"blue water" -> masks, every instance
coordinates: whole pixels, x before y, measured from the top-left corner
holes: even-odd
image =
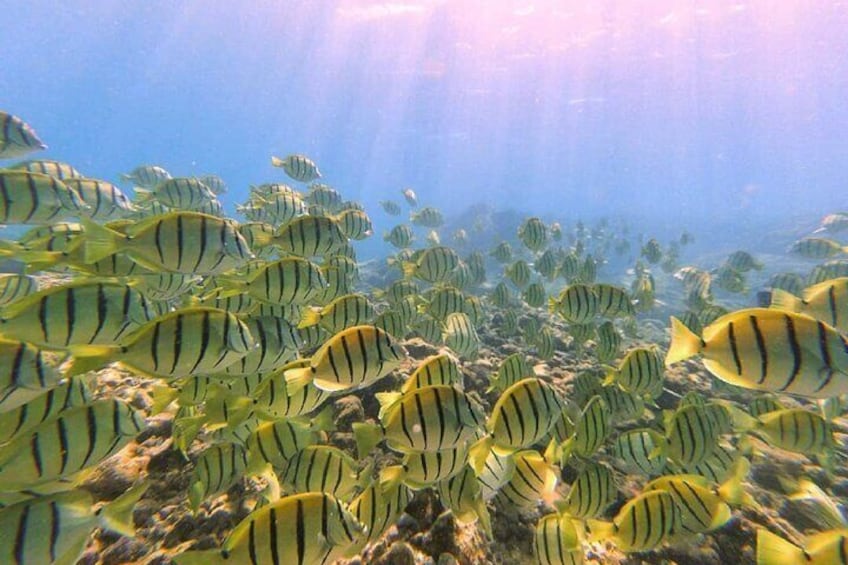
[[[67,161],[89,176],[111,179],[141,163],[159,163],[176,175],[217,173],[229,183],[228,210],[247,196],[249,184],[284,179],[269,163],[270,154],[306,153],[317,161],[327,180],[347,198],[361,200],[374,217],[378,234],[395,224],[378,209],[377,200],[399,196],[400,187],[413,186],[423,202],[439,206],[449,215],[477,202],[565,219],[620,214],[647,222],[643,231],[690,224],[815,215],[846,207],[848,107],[848,6],[845,2],[770,1],[514,2],[399,0],[393,2],[69,1],[12,1],[0,8],[0,107],[28,120],[50,148],[37,156]]]

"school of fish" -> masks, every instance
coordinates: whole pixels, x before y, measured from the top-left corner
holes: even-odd
[[[209,544],[185,544],[174,563],[329,563],[367,553],[416,500],[427,495],[489,543],[497,542],[496,520],[506,512],[526,513],[536,524],[526,562],[573,565],[596,559],[603,547],[658,563],[663,550],[699,543],[744,515],[756,516],[765,505],[747,487],[752,468],[774,450],[807,459],[817,474],[782,478],[785,499],[807,501],[815,530],[800,539],[776,528],[757,527],[752,558],[757,564],[848,563],[848,524],[830,487],[846,455],[841,443],[848,392],[848,249],[835,238],[848,228],[848,213],[833,213],[787,250],[787,256],[809,264],[810,273],[773,272],[754,305],[738,306],[749,290],[749,275],[769,266],[741,249],[713,267],[680,264],[691,233],[665,245],[604,219],[593,226],[527,217],[517,226],[496,226],[500,239],[481,241],[486,217],[443,233],[452,218],[407,187],[379,203],[391,227],[383,231],[388,257],[379,263],[380,277],[365,276],[354,243],[375,235],[374,224],[364,208],[327,183],[315,162],[301,153],[271,158],[273,181],[250,187],[248,200],[235,206],[237,219],[225,215],[226,183],[217,175],[178,177],[155,165],[141,165],[115,181],[87,177],[69,163],[23,158],[47,148],[31,126],[16,116],[0,111],[0,159],[8,160],[0,170],[0,256],[10,268],[0,275],[0,550],[3,564],[75,564],[97,532],[109,531],[114,538],[136,536],[132,509],[152,493],[145,475],[106,501],[86,487],[97,470],[114,463],[163,414],[170,421],[168,449],[180,454],[186,484],[180,511],[192,515],[222,496],[249,498],[248,513]],[[374,408],[351,425],[348,442],[336,442],[335,401],[352,395]],[[128,402],[98,385],[105,369],[150,388],[150,404]],[[710,374],[709,389],[672,387],[670,373]],[[511,347],[494,350],[495,364],[483,382],[468,369],[493,350],[492,339]],[[649,333],[645,323],[659,310],[674,313],[664,331]],[[556,370],[564,355],[584,360],[579,372]]]

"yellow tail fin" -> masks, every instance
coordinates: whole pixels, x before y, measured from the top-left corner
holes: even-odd
[[[471,445],[468,451],[468,461],[472,468],[478,476],[482,474],[485,464],[485,462],[491,452],[494,441],[492,437],[488,435],[482,438]]]
[[[91,371],[98,370],[111,363],[118,360],[121,349],[120,347],[104,345],[83,345],[69,347],[70,354],[74,358],[68,366],[66,376],[70,377],[83,374]]]
[[[125,235],[100,225],[92,221],[85,219],[81,220],[85,230],[83,251],[84,263],[89,264],[94,263],[118,252],[122,243],[127,239]]]
[[[310,365],[305,367],[295,368],[287,370],[283,373],[286,383],[286,388],[289,395],[293,395],[313,381],[314,377],[314,372]]]
[[[770,307],[796,313],[800,312],[803,305],[804,304],[802,299],[784,290],[775,288],[771,292],[771,300]]]
[[[804,565],[806,561],[803,549],[764,529],[757,530],[757,565]]]
[[[703,345],[702,339],[689,329],[685,324],[675,317],[671,316],[671,341],[668,353],[665,360],[666,367],[670,365],[697,355],[700,351]]]
[[[303,311],[301,319],[297,326],[298,329],[302,329],[308,327],[313,326],[321,322],[322,315],[320,309],[306,308]]]
[[[99,513],[99,517],[104,527],[108,529],[128,537],[135,537],[135,529],[133,523],[133,511],[137,503],[148,489],[149,483],[145,481],[131,488],[125,493],[103,507]]]
[[[382,440],[383,436],[380,426],[369,423],[354,423],[352,427],[357,447],[357,451],[359,458],[363,458],[369,455],[376,445]]]

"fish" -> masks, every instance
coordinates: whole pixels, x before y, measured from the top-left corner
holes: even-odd
[[[270,373],[264,377],[264,383],[260,393],[256,397],[254,401],[254,411],[261,419],[273,421],[279,419],[307,415],[315,411],[330,397],[330,393],[310,383],[297,390],[289,390],[285,376],[291,369],[308,367],[311,359],[307,358],[292,361]]]
[[[379,203],[385,213],[391,216],[398,216],[401,214],[401,210],[400,205],[395,202],[391,200],[380,200]]]
[[[307,367],[289,369],[285,374],[288,389],[293,393],[310,383],[323,390],[334,392],[349,390],[370,385],[395,370],[407,356],[405,348],[393,340],[388,333],[373,326],[362,325],[345,329],[326,341],[312,357]]]
[[[570,516],[557,513],[543,515],[536,524],[534,536],[534,554],[540,565],[582,565],[584,561],[584,553],[577,529]]]
[[[361,475],[357,470],[357,463],[350,455],[335,447],[327,445],[307,445],[289,459],[281,476],[282,482],[296,492],[314,492],[330,494],[337,499],[343,501],[349,500],[357,488],[362,486],[363,479],[367,479],[370,474],[370,470],[363,471]]]
[[[560,461],[565,462],[572,453],[583,458],[588,458],[598,451],[612,431],[611,411],[601,396],[596,395],[590,398],[575,422],[575,434],[560,446]]]
[[[172,178],[171,174],[162,167],[155,165],[142,165],[137,167],[128,173],[121,175],[121,179],[126,182],[131,182],[140,187],[147,189],[152,189],[164,182]]]
[[[809,237],[798,240],[789,248],[789,252],[807,259],[824,259],[848,252],[848,247],[843,246],[838,242],[834,240],[823,238]]]
[[[46,225],[70,216],[79,217],[88,207],[77,192],[63,182],[49,175],[22,170],[0,169],[0,224]]]
[[[485,502],[482,496],[479,485],[472,470],[466,466],[462,472],[437,484],[436,491],[442,504],[450,510],[458,522],[465,524],[479,522],[481,528],[488,538],[492,539],[491,519]]]
[[[358,210],[346,210],[338,215],[334,218],[339,225],[343,234],[347,237],[354,240],[361,240],[365,239],[373,234],[373,227],[370,219],[365,212]]]
[[[401,483],[387,487],[374,480],[352,501],[349,507],[351,513],[355,519],[364,525],[364,531],[355,547],[354,551],[359,552],[367,544],[380,538],[383,534],[397,519],[410,503],[412,497],[408,488]]]
[[[322,176],[315,162],[304,155],[300,154],[294,154],[281,158],[271,156],[271,162],[272,166],[282,168],[287,175],[294,180],[302,182],[309,182],[321,178]]]
[[[518,237],[528,249],[535,252],[540,251],[546,246],[548,239],[548,227],[538,218],[532,217],[525,220],[518,229]]]
[[[679,510],[672,495],[662,490],[652,490],[641,494],[628,501],[619,511],[610,523],[591,519],[587,523],[590,530],[589,540],[599,542],[610,540],[623,552],[647,551],[655,548],[670,538],[680,520]]]
[[[591,285],[578,283],[569,286],[562,290],[557,298],[550,297],[549,302],[549,311],[560,315],[569,322],[580,324],[593,320],[599,311],[599,304],[598,297]]]
[[[527,377],[535,376],[532,370],[529,366],[524,355],[520,353],[515,353],[506,357],[501,363],[496,374],[490,376],[490,384],[489,391],[497,390],[502,392],[517,382]]]
[[[424,207],[410,214],[410,222],[415,225],[430,228],[437,228],[444,224],[444,218],[442,214],[438,209],[431,207]]]
[[[37,279],[31,276],[12,274],[0,274],[0,309],[5,306],[33,293],[38,291],[38,283]]]
[[[589,462],[580,472],[577,477],[571,485],[567,496],[558,509],[571,517],[583,519],[590,518],[595,518],[603,514],[606,508],[614,502],[618,493],[612,470],[606,465],[602,463],[593,463]]]
[[[47,145],[42,141],[31,126],[18,117],[6,112],[0,111],[0,159],[8,159],[19,158],[36,151],[47,149]]]
[[[331,407],[328,407],[317,416],[310,420],[298,417],[277,419],[273,421],[260,423],[250,434],[246,442],[249,458],[247,471],[252,472],[261,469],[265,463],[270,463],[274,469],[286,470],[288,462],[302,450],[310,446],[326,442],[326,435],[324,431],[331,431],[334,426]]]
[[[635,312],[631,298],[625,288],[608,284],[594,284],[593,290],[598,299],[598,312],[600,316],[607,317],[632,316]]]
[[[231,443],[225,443],[210,446],[203,451],[198,458],[191,476],[189,479],[188,496],[191,508],[196,511],[204,500],[213,495],[224,492],[241,479],[247,467],[247,452],[244,447]]]
[[[758,565],[842,565],[848,561],[845,556],[848,552],[848,529],[840,528],[817,533],[809,536],[804,540],[803,547],[799,547],[777,535],[763,528],[758,528],[757,533],[757,547],[756,556]]]
[[[795,313],[801,313],[822,321],[843,333],[848,333],[848,280],[848,276],[832,279],[810,286],[803,290],[803,297],[799,298],[780,289],[773,289],[771,295],[771,307]]]
[[[75,563],[82,555],[89,536],[97,526],[131,538],[135,536],[132,513],[138,500],[144,495],[149,485],[145,482],[134,486],[117,498],[96,510],[94,497],[86,490],[78,489],[25,500],[0,510],[0,559],[4,563],[19,565],[34,563]]]
[[[384,234],[383,239],[398,249],[408,248],[411,244],[414,238],[413,230],[407,224],[400,224],[395,226],[394,226],[390,232]]]
[[[605,386],[616,384],[626,391],[641,395],[657,396],[662,389],[665,373],[663,360],[658,347],[652,346],[645,348],[635,348],[628,351],[618,368],[609,371],[604,382]]]
[[[658,449],[665,441],[662,435],[653,429],[638,428],[625,431],[618,435],[612,446],[612,452],[616,459],[616,465],[628,472],[642,474],[650,477],[660,474],[666,463],[666,458],[662,452],[662,448]],[[706,459],[701,464],[709,464]]]
[[[441,353],[427,357],[421,361],[414,371],[401,386],[400,392],[404,393],[427,386],[438,385],[444,385],[453,386],[461,390],[463,389],[463,375],[459,368],[457,361],[451,354]]]
[[[418,203],[416,194],[411,188],[401,189],[401,193],[404,198],[410,207],[417,207]]]
[[[554,466],[541,454],[534,450],[523,450],[514,453],[515,467],[511,477],[501,489],[497,495],[509,504],[519,508],[533,508],[540,502],[551,504],[557,497],[555,490],[559,475],[559,469]]]
[[[67,179],[82,178],[85,176],[71,165],[60,161],[39,159],[33,160],[22,161],[6,168],[17,169],[46,174],[62,181]]]
[[[118,399],[95,400],[87,405],[70,408],[63,411],[55,418],[44,421],[25,434],[20,435],[0,448],[0,490],[7,492],[17,491],[69,477],[94,466],[117,452],[146,428],[143,415]]]
[[[194,275],[209,275],[221,273],[243,265],[253,258],[253,254],[234,222],[196,212],[178,211],[159,216],[154,216],[130,226],[122,233],[83,219],[86,232],[84,241],[85,263],[91,264],[119,252],[124,252],[135,262],[153,271],[163,271]]]
[[[513,255],[511,246],[508,242],[504,241],[496,246],[489,254],[493,258],[500,263],[508,263],[512,259]]]
[[[309,204],[312,211],[308,212],[312,215],[331,215],[341,211],[343,203],[343,197],[338,191],[326,184],[313,183],[308,187],[309,189],[304,199]]]
[[[40,348],[25,342],[0,338],[0,414],[4,413],[24,405],[45,392],[59,385],[60,381],[64,376],[62,372],[49,361],[45,353]]]
[[[480,339],[472,322],[467,314],[460,312],[449,314],[445,319],[442,337],[445,344],[455,353],[461,358],[470,359],[474,359],[477,357],[480,345]]]
[[[436,451],[413,452],[405,454],[400,465],[389,466],[384,468],[380,476],[380,482],[384,489],[388,489],[399,482],[414,490],[418,490],[434,485],[439,482],[450,479],[465,470],[468,457],[468,444],[461,444],[455,447]]]
[[[774,309],[755,308],[739,310],[719,318],[703,329],[703,337],[698,336],[672,316],[672,339],[665,362],[667,366],[697,355],[701,356],[708,371],[721,380],[751,390],[778,392],[810,398],[826,398],[848,392],[848,340],[831,326],[808,316]]]
[[[756,270],[758,271],[763,269],[763,264],[755,259],[749,252],[739,250],[733,253],[725,260],[725,264],[735,271],[742,272],[746,272],[752,270]]]
[[[347,244],[347,239],[336,221],[326,216],[299,216],[282,226],[272,240],[272,244],[283,252],[301,257],[327,256],[338,254]]]
[[[231,314],[222,310],[203,307],[190,307],[174,311],[154,319],[140,327],[124,341],[115,346],[70,346],[69,350],[74,358],[67,372],[72,376],[98,369],[113,362],[118,362],[141,374],[174,379],[196,374],[212,374],[220,371],[246,355],[255,347],[256,343],[246,324]]]
[[[44,390],[38,396],[19,406],[0,412],[0,445],[6,444],[15,439],[29,433],[43,423],[54,418],[65,410],[89,404],[92,400],[92,393],[85,381],[78,377],[62,379],[55,387]]]
[[[504,272],[507,277],[517,288],[521,289],[527,286],[530,282],[532,274],[531,270],[527,262],[523,260],[517,260],[507,267]]]
[[[135,191],[138,201],[153,198],[171,209],[197,211],[205,204],[216,199],[215,195],[208,186],[202,183],[199,179],[193,178],[177,177],[179,178],[171,178],[161,182],[151,189],[144,189],[136,187]]]
[[[460,261],[459,257],[453,249],[443,246],[436,246],[416,251],[409,262],[404,262],[402,266],[404,277],[409,278],[413,277],[423,281],[433,283],[445,281],[457,267]]]
[[[302,257],[284,257],[284,258],[263,264],[257,271],[246,277],[234,277],[222,276],[217,279],[225,291],[224,296],[238,294],[243,292],[262,302],[275,305],[308,304],[326,285],[322,272],[317,265]]]
[[[188,565],[238,563],[294,563],[301,565],[316,563],[330,563],[346,554],[365,532],[364,527],[339,500],[326,493],[302,493],[281,498],[250,513],[230,532],[220,549],[184,552],[173,559],[177,565]]]
[[[615,328],[614,324],[610,321],[606,321],[599,325],[596,331],[597,338],[596,349],[599,361],[606,363],[618,356],[618,352],[622,342],[621,336]]]
[[[68,284],[51,287],[29,295],[0,310],[0,335],[29,342],[46,349],[67,349],[74,346],[89,345],[114,345],[155,317],[149,304],[140,292],[125,284],[104,282],[91,282],[80,280]]]
[[[481,407],[474,402],[462,391],[454,387],[445,385],[433,385],[414,389],[403,394],[395,392],[375,394],[380,405],[379,425],[356,422],[352,425],[360,457],[370,452],[373,447],[384,438],[390,449],[401,453],[435,451],[454,448],[474,438],[479,432],[484,422],[484,418]]]

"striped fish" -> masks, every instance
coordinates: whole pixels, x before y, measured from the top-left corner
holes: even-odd
[[[445,321],[442,338],[446,346],[453,350],[459,357],[472,360],[477,357],[480,344],[480,339],[468,315],[464,313],[453,313],[448,315]]]
[[[172,178],[170,174],[162,167],[154,165],[142,165],[125,174],[121,175],[122,180],[133,183],[143,188],[152,189],[164,182]]]
[[[649,395],[654,396],[661,392],[664,378],[663,360],[656,345],[645,348],[634,348],[629,351],[619,365],[617,370],[609,371],[603,385],[608,386],[614,383],[619,385],[623,390],[640,395]]]
[[[408,248],[411,244],[414,238],[412,228],[405,224],[400,224],[395,226],[388,232],[383,235],[383,240],[389,243],[397,249],[401,249]]]
[[[526,450],[512,454],[515,461],[515,469],[507,483],[501,488],[499,496],[510,504],[522,508],[533,508],[541,501],[548,503],[552,502],[559,475],[559,469],[550,464],[541,454],[534,450]]]
[[[410,188],[405,188],[400,191],[404,198],[411,207],[416,207],[418,204],[417,197],[414,191]]]
[[[89,404],[92,400],[91,393],[84,380],[79,378],[70,378],[61,382],[54,388],[49,389],[27,403],[7,411],[0,412],[0,445],[5,444],[14,439],[29,433],[47,420],[53,418],[65,410]]]
[[[555,513],[542,516],[536,524],[534,540],[534,550],[536,558],[540,565],[582,565],[584,561],[584,554],[581,542],[571,517]]]
[[[804,541],[803,547],[798,546],[763,528],[758,528],[757,533],[757,550],[756,557],[758,565],[848,565],[848,531],[844,528],[825,531],[808,536]]]
[[[327,445],[311,445],[305,447],[289,459],[281,478],[283,483],[299,493],[306,492],[321,492],[329,494],[340,500],[345,500],[351,497],[357,487],[361,486],[356,461],[348,454],[335,447]]]
[[[283,318],[266,316],[258,317],[251,316],[243,319],[256,344],[246,355],[223,369],[222,376],[253,375],[259,373],[267,374],[285,365],[297,357],[301,345],[300,336],[294,327]]]
[[[613,443],[612,450],[616,458],[616,463],[627,472],[643,474],[647,476],[653,476],[659,474],[665,465],[667,459],[656,449],[666,441],[659,433],[653,430],[640,428],[626,431],[620,434]]]
[[[78,193],[82,201],[88,207],[82,210],[86,217],[100,221],[106,221],[124,217],[134,211],[134,206],[128,197],[115,185],[106,181],[84,178],[72,178],[63,180],[64,184]]]
[[[192,307],[175,311],[150,321],[136,331],[118,347],[78,346],[70,347],[75,358],[68,373],[74,375],[97,369],[112,362],[118,362],[142,374],[168,378],[180,378],[195,374],[215,374],[246,355],[255,347],[255,341],[247,326],[233,315],[221,310],[199,307]]]
[[[29,342],[45,348],[60,349],[81,345],[114,345],[155,316],[143,295],[129,285],[106,282],[89,282],[84,280],[48,288],[21,299],[0,311],[0,334]]]
[[[593,289],[598,298],[598,313],[602,316],[608,317],[631,316],[636,314],[628,292],[624,288],[608,284],[594,284]]]
[[[606,363],[618,356],[618,352],[621,345],[622,339],[620,335],[611,321],[606,321],[599,325],[597,329],[597,338],[596,351],[598,358],[601,363]]]
[[[528,285],[522,294],[522,298],[527,305],[532,308],[538,308],[544,306],[547,297],[544,285],[541,283],[535,282]]]
[[[385,213],[391,216],[396,216],[400,215],[401,211],[400,205],[393,201],[389,200],[380,200],[379,203]]]
[[[32,224],[37,225],[48,224],[67,216],[79,216],[87,206],[81,199],[78,193],[60,181],[48,175],[20,170],[0,169],[0,224]]]
[[[706,367],[713,375],[726,382],[748,389],[779,392],[812,398],[826,398],[848,392],[848,340],[831,326],[808,316],[772,309],[755,308],[737,311],[719,318],[703,330],[703,338],[693,333],[678,320],[672,316],[672,340],[666,360],[666,366],[699,354],[702,358]]]
[[[142,415],[120,400],[97,400],[90,404],[65,410],[57,417],[40,424],[25,435],[21,435],[0,449],[0,489],[7,492],[20,490],[70,476],[98,464],[103,460],[116,453],[146,427]]]
[[[618,494],[612,471],[609,467],[601,463],[589,463],[577,476],[570,488],[563,510],[575,518],[594,518],[601,515],[608,506],[614,502]]]
[[[282,158],[272,156],[271,161],[272,166],[282,168],[287,175],[294,180],[302,182],[307,182],[318,179],[322,176],[315,163],[303,154],[292,154]]]
[[[338,254],[346,245],[347,239],[336,221],[326,216],[300,216],[282,226],[273,239],[271,243],[285,253],[303,257],[324,256]]]
[[[0,339],[0,414],[15,409],[41,395],[48,390],[57,386],[63,377],[62,373],[49,364],[43,352],[38,348],[25,342]]]
[[[548,237],[548,228],[538,217],[532,217],[525,220],[520,226],[518,230],[518,237],[527,248],[532,251],[541,251],[547,243]]]
[[[825,259],[846,252],[846,248],[836,241],[824,238],[808,237],[797,241],[793,243],[789,250],[792,253],[808,259]]]
[[[317,387],[331,392],[349,390],[370,385],[397,368],[407,355],[406,350],[398,343],[394,342],[387,333],[373,326],[354,326],[336,334],[324,343],[312,357],[308,367],[288,370],[285,374],[289,391],[295,392],[309,383],[314,383]]]
[[[204,450],[198,458],[189,481],[188,496],[191,508],[196,511],[204,500],[213,495],[227,491],[232,486],[242,478],[247,466],[247,452],[242,446],[231,443],[225,443],[211,446]]]
[[[247,446],[251,460],[250,469],[258,469],[264,462],[271,463],[274,468],[282,470],[286,468],[289,460],[296,456],[298,452],[322,440],[322,435],[314,426],[297,419],[287,418],[260,424],[251,434],[247,441]]]
[[[486,426],[491,435],[488,441],[484,440],[480,448],[483,453],[488,452],[488,446],[501,456],[531,447],[546,436],[561,415],[564,408],[563,404],[551,386],[536,377],[520,380],[505,390],[498,399],[487,422]],[[474,468],[482,468],[478,461]]]
[[[18,158],[32,152],[46,149],[47,147],[39,138],[31,126],[26,123],[20,118],[6,112],[0,111],[0,159],[7,159]]]
[[[94,263],[117,252],[125,252],[132,259],[143,266],[154,271],[165,271],[195,275],[209,275],[224,272],[245,264],[253,255],[234,222],[201,213],[180,211],[151,217],[129,227],[124,234],[84,220],[86,231],[84,250],[86,263]]]
[[[547,249],[534,263],[534,269],[548,281],[553,281],[556,276],[557,276],[559,267],[559,259],[557,253],[552,249]]]
[[[196,178],[184,178],[180,177],[165,180],[155,186],[151,190],[136,188],[136,192],[138,200],[144,200],[151,197],[168,207],[175,210],[192,210],[197,211],[204,204],[215,199],[214,193],[204,184]]]
[[[459,257],[453,249],[443,246],[436,246],[416,251],[412,256],[410,261],[402,264],[403,273],[405,278],[413,277],[431,283],[447,281],[449,277],[457,267],[460,261]]]
[[[559,314],[568,321],[576,324],[580,324],[592,321],[599,312],[599,306],[598,297],[591,285],[578,283],[568,286],[559,294],[558,298],[549,298],[549,308],[550,312]]]
[[[645,485],[644,491],[664,491],[671,495],[677,507],[680,520],[678,531],[690,534],[696,534],[709,532],[721,527],[731,519],[732,515],[730,507],[722,497],[722,490],[714,491],[706,479],[696,475],[670,475],[654,479]]]
[[[501,363],[496,374],[490,377],[490,386],[489,390],[496,390],[503,391],[524,378],[530,376],[534,376],[533,370],[528,365],[525,356],[520,353],[515,353],[506,357]]]
[[[463,444],[456,447],[437,451],[406,453],[400,465],[385,467],[381,474],[381,484],[388,485],[397,482],[401,482],[413,490],[419,490],[433,485],[440,481],[449,479],[465,469],[467,461],[468,445]]]
[[[412,390],[404,394],[396,393],[377,393],[377,398],[381,405],[379,426],[356,422],[353,427],[360,456],[368,452],[384,437],[390,448],[403,453],[451,449],[463,444],[474,437],[484,422],[481,408],[461,391],[451,386],[434,385]]]
[[[501,488],[510,481],[515,470],[515,459],[514,454],[503,456],[499,455],[491,450],[485,460],[483,467],[477,475],[477,479],[479,483],[482,495],[484,500],[488,501],[492,499],[499,493]]]
[[[517,260],[505,269],[504,273],[509,280],[518,288],[521,289],[525,287],[529,284],[532,274],[529,266],[525,260]]]
[[[294,417],[308,414],[320,407],[322,403],[330,397],[330,393],[317,387],[311,383],[295,391],[291,391],[286,383],[285,373],[291,369],[308,367],[310,362],[309,358],[293,361],[274,371],[265,377],[265,383],[262,388],[262,392],[255,398],[254,409],[259,418],[273,420],[286,417]]]
[[[680,521],[679,511],[673,497],[666,492],[659,489],[641,494],[630,500],[621,508],[611,523],[589,520],[590,541],[599,542],[611,541],[623,552],[645,551],[654,549],[669,538]]]
[[[783,409],[766,413],[760,416],[755,431],[765,437],[771,445],[780,449],[805,454],[822,454],[834,448],[835,444],[831,424],[820,415],[804,409]]]
[[[400,391],[404,393],[427,386],[436,385],[445,385],[454,386],[461,390],[463,389],[463,376],[455,359],[449,354],[442,353],[425,358],[403,384]]]
[[[803,290],[803,297],[799,298],[779,289],[773,289],[771,295],[771,307],[797,313],[801,313],[822,321],[844,333],[848,332],[848,280],[848,276],[825,281],[809,287]]]
[[[33,277],[24,275],[8,274],[0,274],[0,307],[5,306],[21,298],[38,291],[38,281]]]
[[[66,163],[52,160],[27,160],[13,165],[7,168],[13,169],[17,169],[46,174],[55,178],[61,181],[74,178],[81,178],[84,176],[72,166]]]
[[[229,563],[286,564],[309,565],[319,563],[331,563],[346,553],[364,533],[364,527],[339,500],[325,493],[305,493],[285,497],[253,511],[232,530],[219,550],[186,552],[174,558],[176,565],[224,564]]]
[[[685,467],[697,465],[713,453],[718,444],[719,436],[719,429],[714,425],[714,421],[709,410],[704,405],[685,405],[668,414],[665,422],[667,442],[651,455],[663,454],[676,463]]]
[[[82,555],[89,537],[97,526],[131,537],[135,535],[132,519],[132,512],[136,503],[145,492],[147,483],[130,489],[118,498],[96,510],[93,496],[87,491],[79,489],[26,500],[9,507],[0,510],[0,561],[9,565],[66,564],[76,563]]]
[[[320,323],[327,331],[334,334],[354,326],[366,324],[371,321],[374,316],[374,310],[366,296],[362,294],[347,294],[337,298],[321,309],[306,309],[298,327],[304,327]]]
[[[245,291],[251,296],[263,302],[276,305],[299,304],[305,304],[311,301],[318,292],[324,288],[326,284],[320,269],[313,263],[303,258],[295,257],[287,257],[266,264],[250,276],[248,280],[241,284],[236,280],[224,282],[225,286],[233,287],[238,291]]]
[[[431,207],[424,207],[410,214],[410,221],[415,225],[432,228],[437,228],[444,224],[444,218],[442,214],[438,209]]]
[[[371,220],[365,212],[361,210],[346,210],[334,217],[345,236],[353,240],[361,240],[365,239],[373,234],[373,228]]]
[[[408,505],[411,499],[411,494],[408,488],[401,483],[385,488],[377,482],[373,482],[360,493],[350,504],[350,512],[357,520],[364,525],[364,533],[357,545],[357,553],[366,544],[379,539],[386,530],[393,524]]]
[[[479,521],[480,525],[490,540],[492,536],[491,523],[489,513],[474,474],[470,467],[465,467],[463,471],[449,479],[439,482],[436,487],[436,491],[442,504],[452,512],[456,520],[462,524],[470,524]]]
[[[237,210],[255,222],[265,222],[269,227],[280,226],[306,213],[306,205],[300,193],[292,190],[271,193],[265,196],[253,195],[247,205],[237,206]],[[266,238],[269,243],[270,238]]]
[[[563,445],[563,461],[572,453],[584,458],[590,457],[604,444],[612,429],[612,417],[610,409],[601,396],[593,396],[584,407],[579,418],[575,424],[575,435]]]
[[[512,258],[513,254],[511,246],[508,242],[504,241],[499,243],[496,247],[489,252],[489,256],[493,257],[497,262],[504,264],[509,262]]]

